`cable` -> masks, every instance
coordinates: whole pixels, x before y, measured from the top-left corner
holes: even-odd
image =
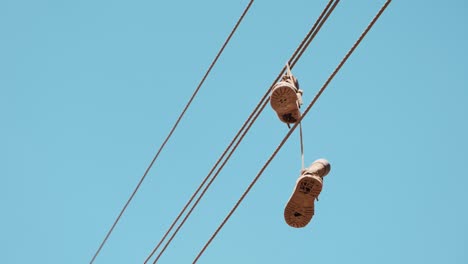
[[[227,45],[231,38],[233,36],[239,25],[255,0],[251,0],[245,9],[235,25],[231,32],[214,59],[200,82],[186,105],[173,126],[165,140],[163,142],[156,154],[147,168],[137,185],[129,198],[122,209],[102,242],[90,262],[92,264],[98,255],[119,221],[128,206],[139,189],[142,183],[163,149],[175,130],[182,118],[203,84],[205,80],[209,74]]]
[[[205,193],[215,179],[237,147],[241,141],[256,119],[263,110],[268,102],[266,99],[270,91],[273,86],[279,79],[284,72],[286,68],[284,68],[277,78],[273,83],[271,87],[266,93],[262,101],[265,101],[261,107],[260,111],[258,111],[254,119],[249,125],[246,130],[241,137],[226,159],[222,165],[218,170],[215,175],[210,181],[202,193],[178,227],[165,246],[153,263],[156,263],[157,261],[168,246],[177,233],[183,225]],[[304,40],[296,51],[291,59],[292,60],[298,52],[301,47],[304,48],[305,40]],[[168,230],[163,238],[158,245],[153,251],[151,255],[153,254],[170,231]],[[214,167],[206,179],[205,177],[204,183],[208,179],[214,169]],[[178,221],[183,212],[181,212],[178,217],[175,221]],[[313,30],[306,36],[310,37]],[[316,23],[312,29],[316,29],[317,23]],[[262,102],[257,105],[256,110],[257,110]],[[193,198],[196,194],[194,194],[189,202],[190,203]],[[251,115],[248,120],[249,120],[255,112],[255,110]],[[321,26],[325,21],[321,20],[322,24],[318,24]],[[199,191],[202,186],[199,186],[197,192]],[[174,221],[170,229],[174,226],[175,222]],[[146,261],[148,261],[151,256],[149,256]],[[337,5],[335,4],[331,10]],[[243,127],[247,124],[247,120]],[[188,204],[187,204],[184,210],[187,208]],[[238,134],[243,130],[241,129]],[[218,162],[215,166],[219,163],[219,159]],[[296,57],[297,62],[298,57]],[[231,146],[233,142],[229,145]],[[323,15],[320,17],[323,18]],[[310,44],[310,41],[307,42]],[[331,0],[330,3],[333,1]]]
[[[156,263],[190,215],[207,190],[220,172],[244,137],[265,107],[268,101],[267,98],[271,89],[281,77],[284,73],[287,67],[285,66],[262,98],[253,111],[224,152],[189,200],[160,241],[147,258],[144,263],[147,263],[161,245],[190,204],[206,182],[211,176],[213,172],[242,132],[242,135],[228,155],[221,166],[205,188],[194,204],[163,248],[153,263]],[[334,0],[330,0],[328,4],[322,13],[306,36],[290,58],[289,63],[295,62],[299,59],[298,54],[302,54],[305,49],[311,42],[311,38],[315,37],[317,30],[319,30],[330,13],[326,14],[327,11],[332,12],[339,0],[337,0],[330,10],[330,7]],[[255,114],[255,117],[252,119]]]
[[[305,47],[309,47],[308,46],[315,37],[316,35],[320,30],[324,23],[328,18],[329,16],[333,11],[339,2],[339,0],[336,0],[336,1],[331,8],[330,11],[325,14],[325,12],[322,12],[321,16],[318,18],[321,19],[321,22],[317,24],[317,27],[315,31],[311,32],[311,36],[309,37],[304,45]],[[297,56],[297,58],[296,60],[291,62],[290,67],[292,69],[294,67],[298,60],[303,54],[305,50],[306,49],[302,49]],[[329,7],[329,5],[334,1],[329,1],[327,7]],[[318,21],[317,19],[317,21],[316,24]]]
[[[279,151],[292,133],[298,125],[305,117],[309,111],[329,84],[362,40],[392,0],[387,0],[380,10],[355,43],[342,60],[329,77],[325,83],[308,106],[300,119],[288,132],[284,138],[270,157],[246,190],[215,232],[213,234],[194,260],[193,263],[196,263],[201,256],[212,241],[223,227],[228,220],[255,184],[262,174],[263,172]]]

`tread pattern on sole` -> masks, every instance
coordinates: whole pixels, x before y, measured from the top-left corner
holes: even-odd
[[[292,227],[298,228],[305,227],[311,220],[314,214],[314,204],[315,200],[320,193],[322,189],[323,183],[321,178],[317,176],[302,176],[299,180],[296,185],[293,193],[286,206],[284,211],[284,215],[286,223]]]
[[[296,123],[301,116],[299,109],[298,102],[298,98],[295,89],[289,84],[283,84],[285,85],[280,85],[274,88],[270,97],[270,104],[277,114],[279,118],[282,122],[289,123]]]
[[[271,104],[274,110],[278,112],[290,112],[297,109],[297,97],[296,93],[292,87],[288,86],[281,86],[274,89],[271,95]]]

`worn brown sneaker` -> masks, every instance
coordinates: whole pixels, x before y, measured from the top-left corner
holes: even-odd
[[[281,81],[276,84],[273,88],[270,98],[270,104],[277,114],[280,120],[285,123],[289,124],[297,122],[301,116],[299,109],[301,101],[301,97],[302,91],[298,90],[294,85],[289,82]]]
[[[294,191],[285,208],[284,212],[284,216],[287,224],[293,227],[298,228],[305,227],[311,220],[314,214],[314,204],[315,200],[319,195],[322,189],[323,181],[321,177],[316,175],[302,175],[298,180],[295,187]]]
[[[293,193],[286,206],[284,212],[284,216],[286,223],[292,227],[298,228],[305,227],[311,220],[314,214],[314,204],[321,192],[323,185],[323,178],[330,170],[330,164],[325,159],[321,159],[314,162],[309,168],[304,170],[296,183]]]

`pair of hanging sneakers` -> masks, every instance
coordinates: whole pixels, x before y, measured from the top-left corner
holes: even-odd
[[[324,159],[318,159],[310,167],[301,171],[301,174],[297,181],[292,194],[284,210],[284,217],[287,224],[292,227],[298,228],[305,227],[311,220],[314,214],[314,203],[318,198],[323,186],[323,177],[329,173],[331,167],[328,161]],[[297,123],[301,118],[301,114],[299,109],[302,104],[302,90],[299,89],[299,84],[296,78],[289,71],[283,76],[282,80],[273,87],[270,98],[270,104],[277,114],[280,120],[288,125]]]

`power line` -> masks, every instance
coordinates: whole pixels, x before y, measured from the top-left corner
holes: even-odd
[[[284,72],[286,68],[285,66],[282,71],[278,76],[264,96],[260,103],[257,105],[256,110],[261,105],[260,109],[256,114],[254,118],[250,123],[247,128],[243,133],[241,137],[216,173],[205,188],[200,196],[185,217],[164,247],[157,257],[153,263],[156,263],[177,233],[183,225],[205,193],[220,172],[231,156],[246,134],[257,118],[263,110],[268,102],[267,97],[270,91],[273,86],[279,79]],[[312,30],[309,32],[308,37],[314,37],[317,31],[313,30],[314,29],[320,29],[323,24],[330,13],[332,12],[339,0],[337,0],[325,17],[326,18],[322,20],[324,12],[314,25]],[[298,54],[302,54],[306,47],[304,43],[310,44],[310,40],[306,42],[305,38],[298,48],[289,62],[292,63],[292,62],[296,63],[299,58],[297,55],[299,50],[302,51]],[[328,9],[333,0],[331,0],[324,11]],[[255,112],[255,110],[248,119],[250,119]],[[317,28],[317,22],[321,21],[320,22]],[[309,34],[313,32],[314,34]],[[244,125],[248,123],[246,122]]]
[[[146,264],[151,258],[174,227],[182,215],[196,196],[203,186],[211,176],[213,172],[230,149],[231,150],[227,157],[202,192],[187,214],[177,228],[156,258],[153,263],[156,263],[190,215],[222,169],[238,146],[266,105],[268,101],[267,98],[270,91],[274,85],[280,78],[287,67],[283,67],[282,70],[265,94],[247,120],[235,136],[219,159],[194,193],[156,246],[146,259],[144,263]],[[288,63],[295,64],[300,57],[311,42],[336,6],[338,4],[339,0],[332,5],[334,0],[330,0],[329,2],[311,29],[291,57]],[[232,150],[231,147],[242,132],[242,134]]]
[[[246,196],[250,191],[262,174],[266,168],[276,155],[302,120],[304,118],[326,88],[357,47],[387,7],[390,4],[391,0],[387,0],[385,3],[364,31],[332,73],[322,87],[308,106],[302,115],[300,119],[288,132],[284,138],[267,161],[235,205],[226,217],[207,242],[192,263],[196,263],[201,256],[212,241],[223,227],[228,220]]]
[[[180,122],[188,108],[191,104],[201,87],[222,53],[233,35],[254,1],[255,0],[251,0],[244,10],[231,32],[214,59],[203,77],[194,92],[176,121],[165,140],[164,140],[156,154],[149,165],[135,188],[122,209],[103,240],[94,255],[89,264],[93,263],[111,234],[128,206],[134,197],[153,165]]]

